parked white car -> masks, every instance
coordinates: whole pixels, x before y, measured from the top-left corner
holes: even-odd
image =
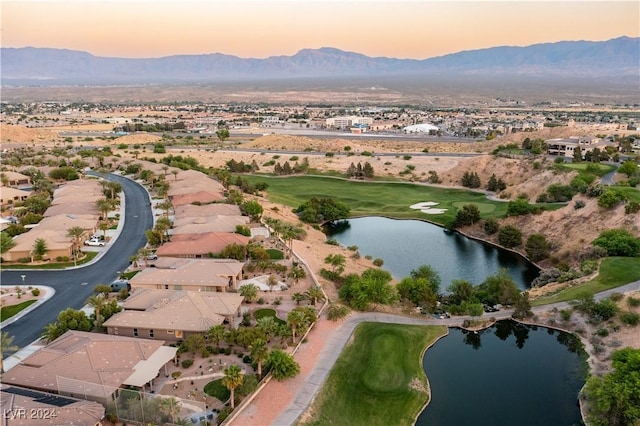
[[[105,241],[101,240],[98,238],[93,237],[83,243],[85,244],[83,245],[90,246],[94,246],[101,247],[105,246]]]

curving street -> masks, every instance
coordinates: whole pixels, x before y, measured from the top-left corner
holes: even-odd
[[[94,287],[99,284],[107,284],[116,278],[119,271],[123,271],[129,266],[129,258],[136,253],[138,249],[146,244],[145,230],[152,228],[153,218],[147,190],[132,180],[115,175],[107,175],[106,179],[119,182],[124,192],[125,202],[124,222],[118,237],[107,244],[105,251],[90,264],[64,270],[1,270],[0,275],[1,286],[13,287],[22,284],[21,275],[25,275],[24,285],[43,285],[56,289],[53,297],[28,314],[2,329],[14,338],[13,344],[21,348],[30,344],[39,338],[44,327],[48,324],[56,321],[59,312],[67,308],[79,309],[83,307],[87,298],[93,294]]]

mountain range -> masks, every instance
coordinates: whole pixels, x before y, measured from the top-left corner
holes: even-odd
[[[638,79],[640,74],[640,38],[620,37],[605,41],[566,41],[519,47],[505,46],[460,52],[422,60],[373,57],[332,48],[304,49],[291,56],[274,56],[263,59],[245,58],[218,53],[195,55],[176,55],[157,58],[141,58],[135,59],[95,56],[87,52],[63,49],[25,47],[21,48],[2,48],[0,52],[2,85],[53,85],[76,84],[90,85],[217,82],[226,81],[251,81],[300,78],[330,78],[334,77],[444,75],[475,76],[497,76],[566,77]]]

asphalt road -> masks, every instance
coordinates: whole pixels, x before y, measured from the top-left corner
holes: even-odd
[[[44,285],[54,288],[56,292],[53,297],[30,313],[10,325],[3,327],[2,331],[14,336],[13,344],[21,348],[30,344],[39,338],[44,327],[48,324],[56,321],[59,312],[67,308],[79,309],[83,307],[87,298],[93,294],[94,287],[99,284],[108,284],[116,278],[118,271],[124,271],[128,266],[130,257],[146,244],[145,230],[152,228],[153,224],[152,210],[149,205],[149,195],[142,186],[128,179],[114,175],[107,175],[107,179],[121,183],[125,196],[125,220],[118,238],[106,245],[105,252],[89,265],[63,270],[1,270],[0,275],[0,283],[4,286],[13,287],[22,283],[21,274],[25,275],[25,285]]]

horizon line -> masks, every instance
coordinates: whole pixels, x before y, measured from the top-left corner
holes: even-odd
[[[359,54],[371,58],[382,58],[412,60],[426,60],[464,52],[477,51],[505,47],[514,47],[523,48],[547,44],[553,44],[567,42],[589,42],[593,43],[604,42],[623,38],[636,39],[640,40],[640,37],[623,34],[615,37],[601,40],[589,40],[585,39],[567,40],[561,40],[544,42],[522,45],[508,44],[504,44],[472,49],[466,49],[429,57],[420,58],[412,57],[401,58],[392,56],[377,55],[373,56],[352,50],[346,50],[339,47],[330,46],[312,47],[307,47],[299,48],[294,54],[285,54],[271,55],[263,57],[257,57],[241,56],[229,53],[217,52],[193,53],[177,53],[158,56],[151,56],[147,57],[139,56],[111,56],[95,54],[90,51],[63,47],[21,46],[17,47],[13,46],[1,46],[2,49],[40,49],[63,50],[86,53],[92,56],[102,58],[133,59],[159,59],[177,56],[198,56],[215,55],[230,56],[242,59],[254,59],[263,60],[271,58],[294,56],[302,51],[309,50],[315,51],[325,49],[332,49],[347,53]]]

